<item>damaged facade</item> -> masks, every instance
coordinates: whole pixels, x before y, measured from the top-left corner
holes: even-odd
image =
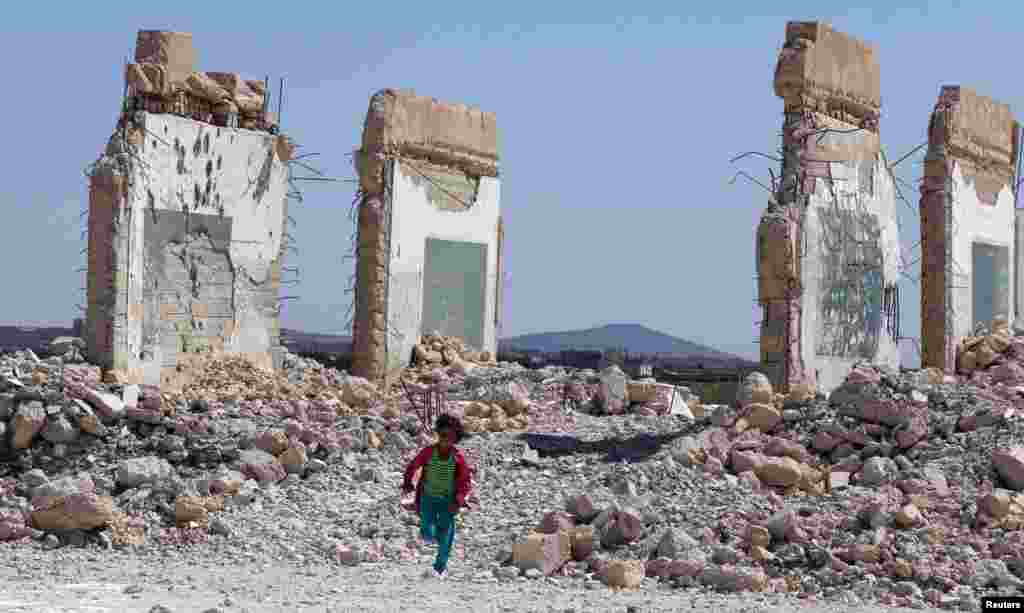
[[[353,374],[376,381],[409,364],[420,336],[435,333],[461,338],[471,350],[495,354],[500,295],[499,268],[503,232],[499,204],[498,142],[495,116],[470,107],[442,103],[406,90],[385,89],[372,96],[363,132],[362,147],[356,156],[360,182],[355,309],[353,332]]]
[[[951,374],[957,366],[957,351],[962,340],[972,335],[979,325],[987,329],[995,318],[1013,322],[1018,311],[1012,279],[1016,279],[1018,229],[1015,208],[1015,168],[1019,147],[1019,127],[1009,107],[961,86],[943,87],[929,123],[928,146],[920,204],[922,251],[922,367],[934,367]],[[995,357],[995,351],[965,351],[960,366],[967,370],[988,365]]]
[[[774,188],[774,200],[763,214],[757,233],[758,302],[761,306],[760,347],[762,366],[783,391],[796,384],[813,384],[826,393],[840,384],[856,361],[869,361],[898,367],[898,275],[899,239],[896,220],[896,186],[879,145],[880,94],[879,68],[872,47],[817,22],[789,22],[786,29],[786,42],[780,53],[774,79],[775,93],[785,101],[781,176]]]
[[[140,31],[134,62],[126,67],[126,101],[116,129],[103,154],[92,166],[90,183],[86,342],[90,360],[112,370],[124,381],[174,385],[178,367],[191,355],[212,352],[243,354],[258,364],[272,366],[279,352],[279,286],[287,216],[286,201],[292,145],[278,131],[266,108],[264,82],[244,80],[234,73],[198,72],[190,33]]]

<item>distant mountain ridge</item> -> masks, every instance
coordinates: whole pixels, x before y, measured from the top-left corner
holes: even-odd
[[[737,356],[651,329],[639,324],[609,324],[604,326],[579,330],[527,334],[500,340],[500,348],[510,350],[516,349],[549,353],[567,350],[612,350],[624,348],[631,353],[653,354],[696,355],[727,359],[731,358],[742,359]]]
[[[553,353],[568,350],[611,350],[626,349],[629,353],[706,359],[716,362],[751,362],[745,358],[660,332],[638,324],[611,324],[599,327],[577,330],[528,334],[499,340],[499,350]],[[299,352],[347,354],[351,352],[352,342],[351,336],[305,332],[282,327],[282,340],[292,351]],[[72,328],[21,326],[0,326],[0,348],[9,350],[22,348],[43,349],[54,337],[74,335]]]

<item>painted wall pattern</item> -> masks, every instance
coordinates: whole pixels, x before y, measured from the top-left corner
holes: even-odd
[[[819,311],[820,323],[816,346],[816,354],[839,357],[871,359],[877,352],[883,328],[884,262],[881,225],[877,215],[857,206],[848,207],[837,205],[816,207],[820,225],[819,246],[822,262],[822,272]],[[856,194],[851,194],[845,199],[856,200]]]

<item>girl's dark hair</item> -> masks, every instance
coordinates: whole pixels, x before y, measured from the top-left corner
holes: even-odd
[[[435,430],[439,432],[446,429],[450,430],[455,434],[456,442],[460,441],[464,438],[465,434],[464,426],[459,418],[449,414],[445,413],[438,416],[435,425]]]

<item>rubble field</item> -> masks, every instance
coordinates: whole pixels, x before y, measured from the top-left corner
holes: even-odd
[[[457,339],[427,336],[415,351],[415,362],[388,389],[290,354],[279,371],[262,370],[241,358],[209,355],[190,360],[185,385],[173,390],[114,382],[82,359],[78,339],[57,339],[45,360],[28,350],[0,356],[0,609],[16,611],[77,597],[119,611],[267,610],[666,611],[687,607],[738,610],[863,610],[880,605],[918,609],[978,610],[982,595],[1017,595],[1024,586],[1024,449],[1018,430],[1024,405],[1024,337],[995,321],[991,329],[963,343],[956,377],[931,370],[894,372],[861,363],[827,399],[806,385],[778,395],[762,374],[748,376],[734,405],[704,405],[685,388],[627,377],[615,366],[600,372],[551,367],[533,371],[466,350]],[[432,442],[424,411],[437,407],[463,417],[469,434],[461,445],[475,473],[470,507],[460,515],[448,581],[419,578],[434,554],[417,540],[418,520],[398,492],[403,468],[419,448]]]

